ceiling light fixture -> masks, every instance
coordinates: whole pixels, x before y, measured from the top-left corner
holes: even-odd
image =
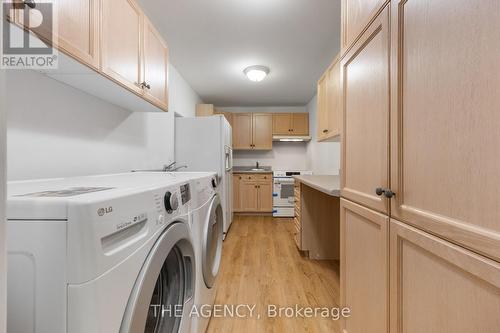
[[[243,72],[247,77],[250,80],[254,82],[259,82],[261,81],[269,74],[270,70],[268,67],[264,66],[256,65],[257,66],[252,66],[245,68]]]

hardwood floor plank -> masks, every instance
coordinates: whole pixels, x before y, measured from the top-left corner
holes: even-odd
[[[255,311],[261,317],[243,318],[211,318],[207,333],[224,332],[340,332],[340,322],[327,318],[280,317],[272,318],[267,315],[268,305],[284,306],[337,307],[340,301],[339,282],[339,262],[311,260],[301,255],[293,241],[293,219],[275,219],[265,216],[237,216],[224,243],[222,263],[217,285],[217,292],[215,304],[246,304],[257,307]]]

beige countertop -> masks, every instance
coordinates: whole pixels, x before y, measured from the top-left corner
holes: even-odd
[[[295,179],[306,185],[324,193],[336,197],[340,197],[340,176],[336,175],[301,175],[299,176],[294,176]]]

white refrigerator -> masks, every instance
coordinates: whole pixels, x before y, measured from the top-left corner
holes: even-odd
[[[219,180],[219,195],[221,196],[222,206],[224,213],[224,238],[228,231],[233,219],[232,166],[233,168],[232,143],[232,129],[230,125],[223,115],[217,115],[208,117],[183,118],[179,117],[175,119],[175,160],[178,166],[183,165],[187,165],[187,171],[217,172]]]

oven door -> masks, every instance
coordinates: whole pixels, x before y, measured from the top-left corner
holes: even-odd
[[[294,179],[290,177],[278,177],[274,179],[273,204],[274,207],[294,207]]]

